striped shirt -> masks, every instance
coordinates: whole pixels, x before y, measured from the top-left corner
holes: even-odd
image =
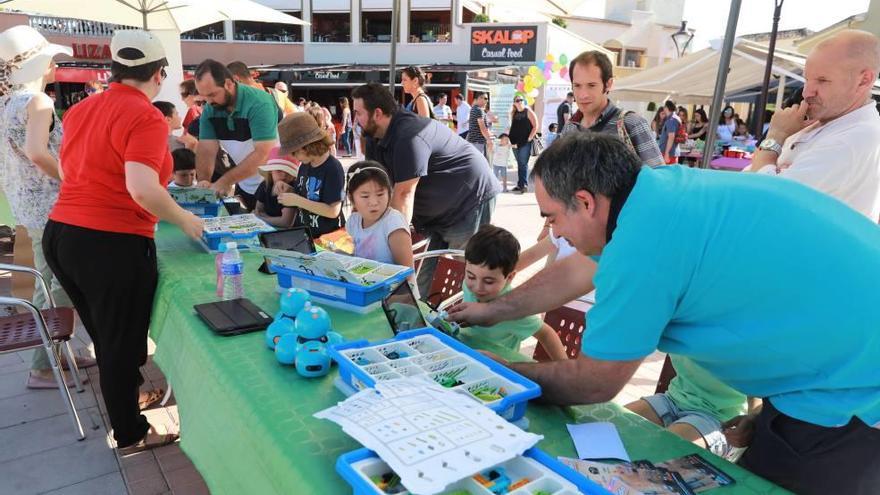
[[[481,119],[485,119],[485,110],[475,105],[470,109],[469,120],[469,128],[467,137],[467,141],[472,143],[485,144],[486,140],[479,127],[479,122]]]
[[[661,152],[648,123],[645,119],[633,112],[626,112],[616,107],[609,101],[607,106],[593,126],[587,128],[580,125],[584,115],[578,110],[564,127],[560,135],[578,131],[587,132],[598,132],[618,136],[618,121],[623,113],[624,126],[635,151],[646,165],[657,166],[665,164]]]

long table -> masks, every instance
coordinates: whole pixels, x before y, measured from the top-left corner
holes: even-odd
[[[191,307],[215,299],[214,258],[172,226],[161,223],[156,238],[160,271],[159,285],[154,305],[150,335],[157,345],[154,360],[172,385],[178,405],[181,425],[181,446],[203,476],[213,494],[343,494],[352,491],[335,472],[334,463],[339,455],[360,446],[331,422],[312,418],[312,414],[345,398],[333,385],[336,371],[320,379],[304,379],[291,368],[279,365],[265,343],[262,331],[234,337],[216,337],[196,315]],[[553,455],[576,456],[565,423],[609,420],[616,424],[631,458],[657,462],[692,453],[701,453],[738,480],[735,485],[716,491],[733,494],[771,494],[787,492],[748,472],[690,444],[614,404],[562,408],[531,403],[528,408],[529,429],[544,436],[538,447]],[[335,329],[348,339],[378,339],[390,337],[390,329],[381,311],[361,315],[327,308]],[[244,254],[246,296],[272,315],[279,309],[274,277],[256,272],[261,260],[253,254]]]

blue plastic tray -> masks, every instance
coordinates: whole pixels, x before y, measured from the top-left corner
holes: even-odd
[[[203,231],[201,238],[203,245],[207,248],[209,252],[216,253],[221,244],[229,242],[236,242],[239,250],[244,250],[259,246],[259,234],[265,232],[272,232],[276,230],[275,228],[264,221],[258,220],[262,224],[261,231],[245,233],[219,232],[208,233]]]
[[[499,400],[483,403],[509,421],[517,421],[524,417],[528,401],[542,395],[538,384],[433,328],[425,328],[402,332],[393,338],[371,343],[365,340],[342,343],[331,347],[330,355],[339,365],[340,379],[355,390],[374,387],[376,380],[392,379],[406,376],[423,375],[431,376],[465,367],[465,372],[458,377],[465,391],[483,384],[508,388],[507,395]],[[397,359],[387,359],[385,352],[407,353]],[[362,357],[371,363],[357,365],[355,360]],[[475,360],[477,365],[468,367]],[[406,343],[417,344],[412,347]]]
[[[204,218],[213,217],[218,217],[222,201],[218,201],[215,203],[179,203],[177,204],[186,210],[191,212],[196,215]]]
[[[537,467],[531,463],[530,467],[543,472],[542,478],[534,479],[530,484],[518,489],[514,493],[530,494],[541,489],[555,495],[576,495],[577,493],[589,495],[610,495],[610,492],[537,448],[531,448],[521,456],[537,462]],[[370,481],[369,477],[381,474],[380,472],[368,472],[371,470],[387,472],[387,466],[373,451],[363,448],[341,455],[336,461],[336,472],[352,486],[354,495],[380,495],[384,493]],[[466,490],[473,495],[492,495],[492,492],[476,483],[467,480],[455,484],[445,493]],[[565,488],[545,473],[550,472],[574,485],[577,491]],[[516,458],[501,464],[501,466],[518,461]]]
[[[277,274],[278,284],[281,288],[286,289],[294,287],[303,289],[314,295],[326,300],[337,301],[351,306],[364,307],[380,301],[391,292],[412,273],[412,269],[403,271],[381,282],[368,286],[364,286],[314,275],[273,264],[272,268]]]

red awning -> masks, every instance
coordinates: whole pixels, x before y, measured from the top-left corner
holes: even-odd
[[[110,76],[110,71],[106,69],[80,68],[72,67],[60,67],[56,69],[56,74],[55,78],[57,82],[78,83],[85,83],[96,80],[106,84]]]

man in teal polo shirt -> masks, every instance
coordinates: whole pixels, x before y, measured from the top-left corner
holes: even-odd
[[[271,149],[278,144],[277,125],[281,117],[276,103],[266,92],[234,81],[232,75],[224,65],[208,58],[197,67],[195,74],[195,81],[198,92],[207,102],[199,121],[199,142],[196,152],[196,168],[200,186],[213,188],[219,195],[226,195],[232,185],[236,186],[235,193],[247,210],[252,210],[257,202],[254,195],[262,180],[257,168],[265,164]],[[237,165],[212,184],[208,182],[212,176],[217,154],[221,146]]]
[[[611,400],[626,384],[645,357],[656,349],[685,357],[739,392],[764,399],[764,407],[755,419],[753,442],[741,461],[748,469],[797,493],[875,494],[880,482],[880,308],[876,289],[880,274],[880,228],[839,201],[789,180],[674,167],[647,168],[619,140],[599,135],[573,134],[562,138],[541,155],[533,170],[539,206],[557,233],[587,255],[602,256],[597,266],[571,258],[558,262],[508,294],[488,304],[464,304],[450,312],[454,320],[483,326],[550,310],[570,301],[595,282],[596,298],[583,339],[581,357],[567,361],[510,366],[540,383],[546,401],[561,404],[595,403]]]

